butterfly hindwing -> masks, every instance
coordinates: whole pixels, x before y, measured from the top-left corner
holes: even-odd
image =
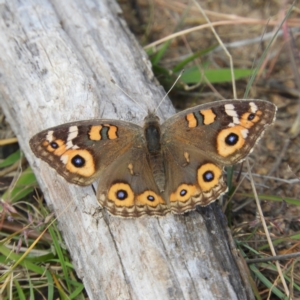
[[[97,198],[101,206],[106,208],[111,214],[123,217],[139,217],[145,215],[153,215],[162,216],[167,214],[170,210],[168,203],[168,199],[161,194],[155,182],[152,171],[147,158],[147,151],[145,145],[142,147],[134,147],[115,160],[100,174],[100,178],[97,190]]]

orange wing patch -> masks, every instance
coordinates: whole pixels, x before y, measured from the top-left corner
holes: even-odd
[[[203,117],[203,124],[206,125],[212,124],[215,120],[216,116],[216,114],[210,109],[206,110],[201,110],[200,112]]]
[[[88,133],[90,141],[91,140],[92,140],[96,141],[101,140],[101,136],[100,133],[103,126],[101,125],[97,125],[99,126],[91,126],[91,127]]]
[[[105,124],[105,126],[109,127],[108,128],[108,134],[107,132],[108,139],[116,139],[118,137],[117,134],[117,127],[112,125]]]
[[[186,115],[186,119],[188,123],[188,127],[191,128],[193,128],[197,126],[197,120],[193,113],[188,114]]]

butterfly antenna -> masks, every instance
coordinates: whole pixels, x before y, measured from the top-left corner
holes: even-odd
[[[169,90],[166,94],[162,99],[155,110],[155,114],[162,103],[166,98],[170,92],[176,84],[184,72],[184,70],[183,68],[175,81]]]
[[[148,112],[134,99],[122,88],[112,79],[111,78],[111,82],[115,84],[124,94],[134,102],[143,110],[146,112]]]

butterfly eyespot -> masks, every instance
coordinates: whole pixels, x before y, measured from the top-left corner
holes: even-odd
[[[118,190],[116,193],[116,195],[117,199],[122,200],[123,200],[127,199],[128,195],[128,193],[124,190]]]
[[[250,121],[251,121],[255,118],[255,114],[253,113],[251,113],[249,114],[247,119]]]
[[[148,205],[152,207],[156,207],[157,205],[165,203],[164,202],[164,200],[158,195],[154,192],[150,190],[147,190],[137,196],[137,203],[141,204],[145,205],[144,204]]]
[[[222,130],[218,133],[217,138],[217,150],[218,154],[224,157],[231,155],[242,148],[245,145],[246,139],[249,133],[248,127],[242,125],[245,125],[243,124],[232,127],[229,127]],[[250,121],[246,121],[250,123],[252,122]],[[247,122],[242,122],[245,123]]]
[[[96,167],[93,155],[87,150],[77,150],[79,149],[73,150],[65,150],[65,145],[64,145],[54,152],[60,151],[58,152],[62,152],[60,156],[60,160],[61,160],[63,164],[65,164],[67,170],[72,173],[80,175],[85,177],[89,177],[93,175],[96,171]]]
[[[66,150],[65,143],[63,140],[57,139],[52,141],[44,140],[44,142],[42,144],[46,149],[49,152],[53,153],[54,155],[61,156]]]
[[[206,163],[199,167],[197,173],[197,177],[198,183],[200,187],[203,192],[207,192],[209,191],[219,184],[221,176],[222,176],[222,170],[216,165],[212,163]]]
[[[51,142],[50,145],[53,149],[56,149],[60,146],[55,142]]]
[[[173,202],[179,201],[181,202],[185,202],[187,201],[196,194],[197,194],[197,190],[195,186],[196,185],[182,184],[176,189],[176,191],[170,194],[170,201]]]
[[[74,166],[78,168],[80,168],[84,166],[85,164],[85,159],[79,155],[75,155],[72,159],[71,161]]]
[[[122,207],[129,207],[133,205],[134,205],[134,200],[135,196],[134,193],[129,184],[121,182],[120,183],[116,183],[112,185],[108,191],[108,192],[107,196],[109,200],[114,202],[115,205]]]
[[[245,128],[250,128],[256,124],[254,123],[258,123],[257,122],[261,121],[261,118],[262,112],[258,110],[254,111],[256,112],[247,112],[242,115],[240,120],[240,124]]]
[[[238,141],[239,140],[239,136],[238,135],[234,133],[230,133],[225,139],[225,143],[230,146],[231,146],[235,145]]]

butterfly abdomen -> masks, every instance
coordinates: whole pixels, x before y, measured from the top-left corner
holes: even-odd
[[[166,183],[165,176],[165,171],[163,157],[161,152],[157,152],[159,153],[151,154],[149,153],[148,157],[148,161],[152,171],[155,182],[158,187],[160,192],[163,192],[165,189],[165,181]]]

